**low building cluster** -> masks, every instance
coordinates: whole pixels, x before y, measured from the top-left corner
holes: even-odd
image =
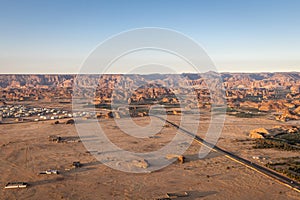
[[[27,107],[23,105],[2,105],[4,106],[0,106],[0,117],[1,121],[5,119],[14,119],[17,121],[23,121],[23,119],[27,119],[35,121],[53,120],[57,119],[72,118],[81,117],[96,118],[96,113],[94,112],[88,112],[82,111],[76,112],[72,112],[64,110],[57,109],[51,108],[31,107]]]

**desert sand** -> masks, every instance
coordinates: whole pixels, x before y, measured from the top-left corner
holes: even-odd
[[[203,159],[199,159],[198,154],[201,145],[194,141],[184,154],[186,162],[182,164],[175,162],[168,166],[157,171],[139,174],[122,172],[108,167],[99,161],[85,149],[83,142],[54,143],[48,140],[48,135],[58,135],[62,137],[78,138],[75,125],[55,124],[51,120],[42,122],[36,122],[13,124],[1,124],[0,133],[1,137],[0,146],[1,150],[0,159],[2,163],[0,167],[1,174],[0,183],[3,188],[7,182],[18,181],[29,182],[29,187],[25,189],[0,189],[0,199],[50,199],[154,199],[165,198],[167,193],[188,193],[188,197],[178,197],[178,199],[300,199],[300,194],[281,184],[256,172],[230,160],[218,153],[212,152]],[[280,123],[273,120],[263,119],[244,119],[227,116],[221,136],[218,142],[218,146],[250,160],[255,155],[273,156],[295,156],[297,153],[268,149],[251,149],[252,142],[247,135],[250,129],[261,127],[263,123],[265,127]],[[176,129],[172,127],[164,127],[156,137],[141,139],[129,136],[120,131],[113,119],[100,120],[101,125],[106,131],[107,137],[117,145],[129,151],[144,152],[156,150],[167,144],[174,137]],[[39,175],[40,170],[57,169],[62,173],[58,175]],[[202,120],[197,134],[203,136],[208,126],[208,121]],[[149,122],[149,117],[134,118],[137,125],[146,126]],[[80,168],[66,171],[74,161],[79,161],[84,165]],[[178,122],[179,116],[170,116],[169,119]],[[93,139],[86,137],[81,140]],[[193,121],[191,116],[191,125]]]

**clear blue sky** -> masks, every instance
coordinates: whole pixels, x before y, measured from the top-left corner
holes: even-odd
[[[0,61],[1,73],[76,73],[83,60],[95,46],[105,39],[119,32],[140,27],[161,27],[173,29],[183,33],[191,37],[204,47],[209,55],[214,61],[220,71],[300,71],[300,0],[254,0],[250,1],[242,0],[197,0],[193,1],[187,0],[109,0],[105,1],[63,0],[1,0],[0,5]]]

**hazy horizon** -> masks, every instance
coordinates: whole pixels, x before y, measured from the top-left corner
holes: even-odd
[[[158,74],[162,75],[175,74],[173,75],[180,74],[199,74],[213,72],[223,74],[229,73],[232,74],[257,74],[261,73],[262,74],[269,73],[273,74],[280,73],[300,73],[300,71],[279,71],[269,72],[265,71],[257,72],[241,72],[237,71],[231,72],[227,71],[221,72],[211,71],[207,71],[209,72],[198,72],[200,73],[193,72],[189,72],[171,73],[0,73],[0,75],[86,75],[84,74],[91,75],[98,75],[102,74],[109,75],[151,75]]]

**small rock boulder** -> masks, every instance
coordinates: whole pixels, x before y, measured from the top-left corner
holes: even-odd
[[[181,155],[172,154],[168,154],[167,153],[166,158],[169,159],[177,158],[177,161],[181,164],[183,164],[185,161],[185,157]]]
[[[66,121],[66,124],[75,124],[75,123],[74,119],[70,119]]]
[[[266,134],[267,135],[270,134],[269,131],[264,128],[259,128],[257,129],[251,130],[249,136],[251,138],[256,138],[254,139],[260,138],[264,138]]]

